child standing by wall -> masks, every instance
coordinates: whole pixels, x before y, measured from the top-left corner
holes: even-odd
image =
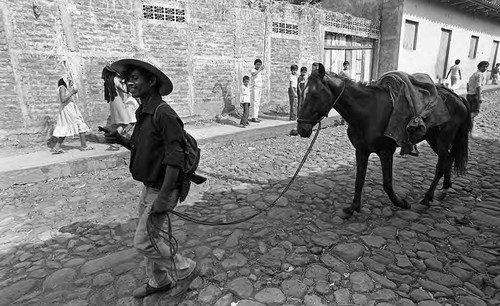
[[[248,121],[249,113],[250,101],[251,103],[250,94],[250,88],[248,87],[250,78],[248,76],[244,76],[243,79],[243,84],[241,88],[240,99],[240,105],[242,106],[243,110],[243,114],[241,119],[240,124],[243,128],[249,125]]]
[[[262,73],[264,66],[259,58],[254,61],[254,67],[251,72],[251,95],[252,113],[252,117],[251,121],[257,123],[261,120],[258,118],[261,99],[262,86],[263,84]]]
[[[57,122],[52,136],[57,137],[57,141],[55,145],[52,149],[53,154],[60,154],[66,152],[60,147],[66,137],[79,134],[80,138],[81,146],[80,150],[85,151],[94,149],[93,147],[87,146],[85,132],[89,132],[89,128],[85,123],[83,117],[75,103],[73,101],[73,97],[78,91],[78,89],[73,87],[72,79],[68,75],[58,80],[58,91],[59,111],[57,117]]]
[[[455,65],[451,66],[446,76],[446,80],[451,73],[451,75],[450,79],[452,90],[455,85],[456,85],[458,80],[460,79],[461,81],[461,71],[459,66],[460,62],[460,60],[459,59],[455,60]]]
[[[301,111],[300,110],[303,100],[303,94],[307,81],[307,75],[306,77],[307,72],[307,68],[304,66],[300,68],[300,74],[298,78],[298,84],[297,89],[298,93],[298,97],[297,114]]]
[[[289,120],[296,120],[297,118],[297,98],[298,96],[297,91],[297,87],[298,81],[297,76],[298,66],[294,64],[290,66],[291,73],[289,79],[289,85],[288,90],[290,107],[289,116]]]

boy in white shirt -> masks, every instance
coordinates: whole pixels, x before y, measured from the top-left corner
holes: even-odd
[[[250,78],[248,76],[244,76],[243,79],[243,83],[241,88],[240,99],[240,104],[243,109],[243,114],[240,123],[241,127],[245,127],[249,125],[248,121],[249,113],[250,101],[251,103],[250,94],[250,88],[248,87]]]
[[[264,68],[261,59],[256,59],[254,62],[254,67],[251,72],[251,80],[250,84],[251,92],[252,117],[251,121],[257,123],[261,121],[258,118],[259,110],[261,99],[262,86],[263,82],[262,77],[262,72]]]

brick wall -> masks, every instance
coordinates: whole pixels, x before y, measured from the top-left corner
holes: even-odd
[[[142,53],[154,59],[173,81],[174,91],[166,99],[183,118],[210,118],[240,106],[238,101],[242,77],[249,74],[256,58],[262,59],[266,68],[264,72],[263,110],[288,108],[287,94],[289,67],[292,63],[309,67],[312,62],[320,60],[322,35],[319,26],[320,19],[303,20],[296,11],[292,10],[280,16],[281,21],[299,24],[299,34],[291,39],[272,32],[271,22],[278,17],[243,5],[241,0],[142,0],[37,0],[42,13],[37,18],[34,13],[31,0],[0,0],[0,78],[2,93],[0,97],[0,134],[11,134],[21,132],[46,132],[54,123],[58,109],[57,94],[57,81],[67,70],[72,74],[79,89],[76,102],[89,126],[93,129],[105,123],[109,113],[109,106],[104,100],[101,72],[104,65],[117,59],[135,57]],[[144,17],[143,4],[184,10],[185,16],[184,22],[148,19]]]

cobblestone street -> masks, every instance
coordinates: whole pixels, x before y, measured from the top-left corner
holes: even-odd
[[[420,145],[420,157],[402,157],[396,154],[394,168],[395,190],[412,204],[412,210],[403,210],[393,207],[383,189],[379,159],[375,155],[371,157],[364,190],[362,211],[348,220],[339,217],[341,209],[350,204],[354,191],[354,150],[347,137],[345,125],[322,130],[312,152],[294,184],[269,212],[239,225],[211,227],[198,225],[174,218],[174,231],[182,253],[198,261],[201,267],[201,277],[195,280],[190,291],[180,301],[158,293],[139,301],[131,297],[131,291],[145,281],[144,265],[134,249],[132,240],[137,219],[137,204],[141,186],[130,177],[127,166],[34,184],[11,187],[1,192],[0,241],[0,305],[183,305],[252,306],[275,305],[326,305],[433,306],[446,305],[485,306],[500,305],[500,102],[496,92],[490,92],[475,123],[476,139],[471,139],[468,172],[462,177],[453,176],[453,188],[443,202],[435,200],[427,211],[418,204],[430,184],[437,158],[427,144]],[[281,136],[276,138],[243,144],[222,146],[208,145],[203,146],[200,173],[209,177],[208,183],[193,187],[188,200],[176,209],[201,219],[230,221],[245,217],[270,204],[290,180],[311,140],[297,137]]]

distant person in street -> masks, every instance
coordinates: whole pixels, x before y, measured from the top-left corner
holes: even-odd
[[[251,95],[252,119],[249,121],[257,123],[261,121],[259,118],[259,109],[261,101],[261,96],[263,84],[262,73],[264,66],[259,58],[254,61],[254,67],[251,71],[251,79],[250,81]]]
[[[112,131],[117,130],[120,134],[125,130],[132,120],[126,104],[126,101],[128,97],[127,87],[124,80],[117,71],[113,70],[108,64],[103,69],[101,77],[104,81],[104,98],[109,103],[110,109],[110,114],[107,125]],[[108,150],[119,150],[119,146],[112,144]]]
[[[492,85],[498,85],[498,80],[500,69],[500,63],[496,63],[492,69],[491,70],[491,75],[490,77],[492,81]]]
[[[351,78],[350,61],[344,61],[343,65],[343,69],[339,72],[339,76],[344,78],[351,79]]]
[[[79,134],[81,145],[80,150],[83,151],[93,150],[94,148],[86,145],[86,137],[85,133],[89,131],[89,128],[84,121],[83,117],[73,99],[74,95],[78,92],[77,88],[73,86],[72,78],[68,75],[67,75],[58,80],[58,96],[59,108],[56,125],[52,136],[57,137],[57,141],[51,152],[54,154],[58,154],[65,153],[61,146],[66,137],[67,137]]]
[[[186,191],[183,169],[185,160],[183,123],[175,111],[161,98],[172,92],[173,86],[169,78],[160,70],[147,62],[134,59],[122,59],[110,65],[125,78],[130,94],[141,102],[136,112],[137,121],[130,142],[116,131],[106,134],[107,141],[121,144],[131,150],[130,171],[134,179],[144,184],[139,202],[139,220],[134,239],[134,245],[138,252],[145,257],[148,282],[133,291],[134,298],[142,298],[158,292],[169,292],[171,296],[178,296],[187,291],[191,282],[200,274],[196,262],[182,255],[177,249],[177,241],[172,237],[169,211],[173,210],[181,199],[186,198],[189,187]]]
[[[297,113],[297,115],[300,110],[301,106],[303,102],[303,93],[305,89],[307,81],[307,67],[303,66],[300,70],[300,74],[298,77],[298,83],[297,90],[298,96]]]
[[[289,113],[289,121],[293,121],[297,119],[297,103],[298,95],[297,91],[298,79],[297,74],[298,70],[298,66],[294,64],[290,67],[289,85],[288,83],[288,87],[289,103],[290,108]]]
[[[470,76],[467,86],[467,99],[470,105],[471,111],[471,115],[472,121],[478,115],[480,110],[480,106],[483,100],[482,95],[482,88],[485,83],[485,77],[484,73],[487,69],[490,64],[486,61],[481,61],[477,66],[478,70]],[[473,134],[471,136],[475,137]]]
[[[455,59],[455,64],[452,66],[450,68],[446,76],[446,80],[450,75],[451,86],[452,90],[457,83],[457,81],[462,79],[461,72],[459,64],[460,64],[460,60],[458,58],[456,61]]]
[[[243,112],[240,123],[240,126],[245,127],[249,125],[248,119],[249,115],[249,111],[251,99],[249,84],[250,79],[248,76],[244,76],[242,82],[241,90],[240,95],[240,104],[243,109]]]

